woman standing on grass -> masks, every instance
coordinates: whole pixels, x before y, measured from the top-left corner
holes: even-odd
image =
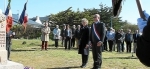
[[[48,26],[48,23],[46,21],[44,28],[41,29],[42,35],[41,34],[41,39],[42,43],[41,50],[44,50],[44,47],[46,51],[47,49],[47,47],[49,39],[49,34],[51,30],[50,29]]]
[[[79,67],[83,68],[87,66],[86,65],[88,61],[89,49],[89,44],[88,46],[89,40],[89,32],[88,21],[85,17],[84,19],[83,17],[82,22],[83,27],[82,27],[80,32],[81,36],[80,40],[81,40],[79,47],[79,51],[78,51],[80,55],[81,53],[82,59],[82,65]]]

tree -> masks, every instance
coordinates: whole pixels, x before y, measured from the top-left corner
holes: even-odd
[[[107,7],[109,6],[103,5],[102,3],[98,6],[101,8],[95,9],[97,8],[88,9],[84,8],[84,11],[81,12],[78,8],[77,11],[72,11],[70,6],[67,10],[59,12],[60,13],[54,14],[49,15],[50,22],[51,21],[53,21],[57,23],[55,24],[61,25],[65,23],[66,24],[74,25],[81,24],[81,19],[83,18],[87,18],[89,22],[89,24],[90,26],[93,22],[93,15],[96,14],[100,14],[101,18],[101,22],[103,22],[109,27],[110,27],[111,19],[110,17],[112,17],[112,7]],[[119,29],[122,24],[123,26],[123,23],[121,19],[121,17],[117,17],[119,18],[112,18],[112,24],[113,28],[118,29]]]

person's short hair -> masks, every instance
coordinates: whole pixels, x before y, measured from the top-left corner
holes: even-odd
[[[80,25],[76,25],[79,27],[80,27]]]
[[[83,18],[82,20],[82,24],[84,21],[87,25],[88,24],[88,20],[85,18]]]
[[[59,27],[59,25],[56,25],[56,27]]]
[[[94,17],[96,17],[100,18],[100,15],[99,14],[95,14]]]

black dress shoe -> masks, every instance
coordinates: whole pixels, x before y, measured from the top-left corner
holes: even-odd
[[[86,67],[86,64],[84,63],[79,67],[84,68]]]
[[[100,68],[94,67],[91,69],[102,69]]]
[[[85,66],[87,65],[83,65],[79,67],[84,68],[87,67]]]

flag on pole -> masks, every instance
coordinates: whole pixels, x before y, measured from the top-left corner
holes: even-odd
[[[24,29],[24,34],[26,30],[26,26],[28,21],[28,16],[26,12],[26,7],[28,0],[24,5],[24,7],[19,19],[19,23],[23,25]]]
[[[6,32],[9,32],[13,24],[13,21],[11,8],[10,6],[11,0],[8,0],[8,4],[5,12],[6,18],[6,23],[7,21],[6,28]]]

